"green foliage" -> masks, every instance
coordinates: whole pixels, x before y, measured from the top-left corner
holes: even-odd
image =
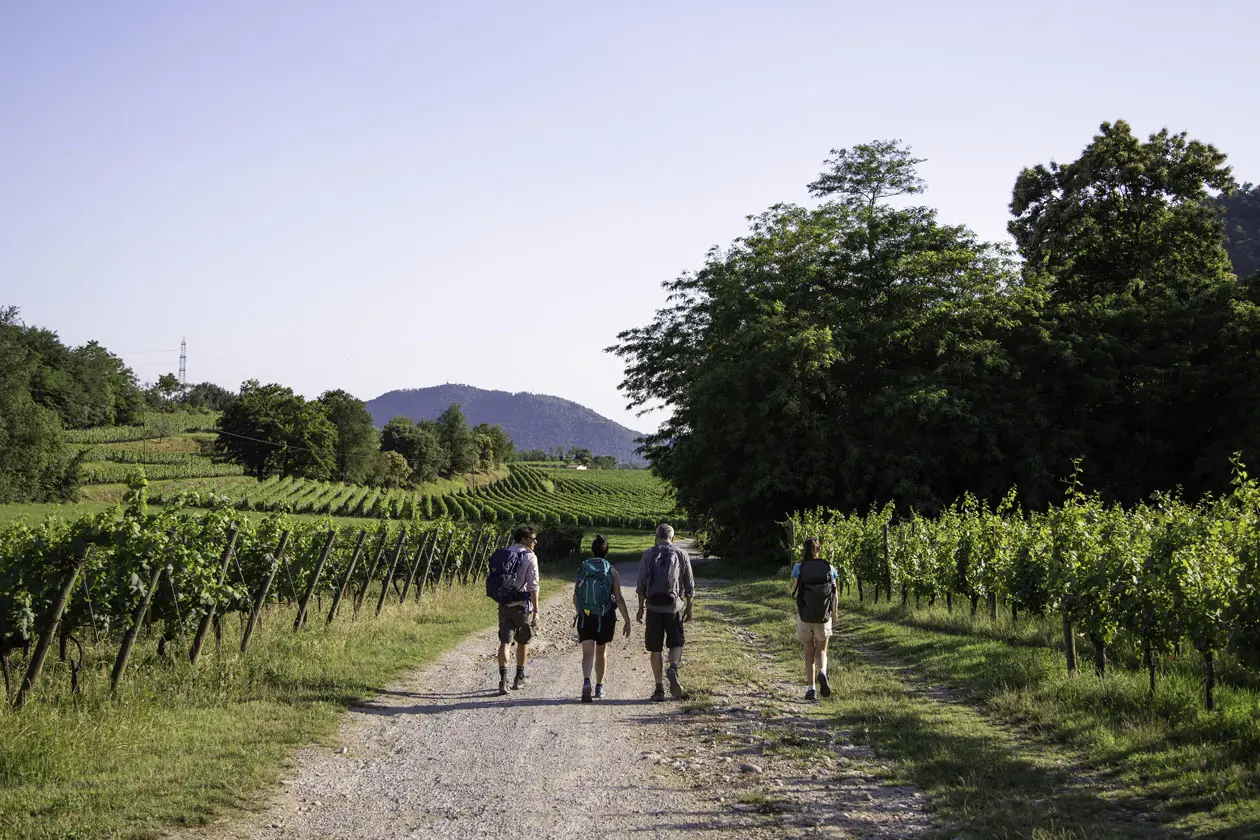
[[[464,415],[458,404],[451,403],[436,420],[436,432],[448,460],[441,471],[441,475],[448,476],[472,471],[476,467],[478,460],[478,453],[473,432],[469,429]]]
[[[308,402],[288,388],[277,384],[262,385],[255,379],[242,384],[239,397],[220,418],[218,425],[219,437],[215,444],[216,451],[243,465],[260,479],[277,472],[284,476],[300,475],[315,478],[325,478],[333,471],[337,431],[328,418],[324,406],[318,402]]]
[[[1253,666],[1260,665],[1255,643],[1260,622],[1260,588],[1256,584],[1256,545],[1260,544],[1260,487],[1237,465],[1231,494],[1190,505],[1167,495],[1129,509],[1106,504],[1098,494],[1084,493],[1078,473],[1069,484],[1064,502],[1045,511],[1023,514],[1009,500],[994,512],[967,495],[933,519],[917,516],[890,522],[891,507],[861,516],[818,508],[797,513],[789,519],[788,544],[798,546],[807,535],[822,538],[824,553],[845,580],[857,580],[889,591],[895,581],[906,598],[953,596],[1002,599],[1022,614],[1061,615],[1095,647],[1096,667],[1105,668],[1105,653],[1127,639],[1137,644],[1154,680],[1157,659],[1186,641],[1203,656],[1211,689],[1213,655],[1224,652]],[[887,527],[888,549],[881,542]]]
[[[378,435],[365,403],[342,390],[331,390],[321,395],[317,401],[323,406],[329,420],[336,429],[335,460],[332,476],[337,480],[357,483],[364,482],[375,466],[378,449]]]
[[[711,250],[702,268],[666,284],[667,302],[650,324],[621,333],[612,351],[627,361],[622,389],[634,407],[666,406],[671,413],[658,432],[645,438],[644,452],[724,556],[770,557],[775,547],[763,524],[817,505],[855,512],[893,504],[899,515],[935,515],[969,492],[983,509],[993,509],[1014,486],[1023,505],[1039,511],[1062,499],[1059,477],[1079,458],[1103,499],[1133,504],[1164,488],[1181,487],[1189,500],[1228,488],[1230,453],[1260,459],[1260,436],[1253,421],[1260,399],[1254,368],[1260,358],[1260,282],[1235,283],[1222,242],[1221,222],[1209,197],[1233,184],[1223,153],[1207,144],[1163,130],[1140,142],[1123,122],[1107,123],[1075,162],[1028,167],[1015,182],[1010,228],[1024,260],[938,219],[931,207],[890,205],[887,199],[923,192],[909,148],[889,140],[834,151],[811,191],[825,202],[813,208],[779,204],[752,218],[749,232],[726,248]],[[992,536],[983,531],[962,536],[958,592],[984,599],[999,581],[988,568],[972,567],[965,553]],[[1036,535],[1001,547],[1002,564],[1040,562]],[[917,560],[929,549],[910,546]],[[1021,594],[1038,602],[1035,588]]]
[[[383,451],[397,453],[405,459],[411,470],[411,481],[418,483],[426,483],[436,480],[448,459],[440,439],[429,424],[416,425],[408,417],[398,416],[389,421],[382,430],[381,445]]]

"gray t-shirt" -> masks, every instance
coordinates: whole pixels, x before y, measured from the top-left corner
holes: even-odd
[[[670,545],[679,560],[679,573],[678,582],[680,591],[675,591],[673,605],[658,606],[646,604],[646,611],[664,613],[679,613],[685,608],[684,596],[689,598],[694,596],[694,579],[689,557],[686,551],[677,546]],[[658,546],[654,546],[643,553],[639,566],[636,590],[640,598],[646,599],[647,582],[652,559]]]

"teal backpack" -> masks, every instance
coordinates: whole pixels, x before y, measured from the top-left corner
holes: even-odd
[[[579,618],[592,615],[600,617],[602,624],[602,616],[608,611],[612,601],[612,577],[610,564],[604,558],[590,558],[583,561],[576,583],[576,599]]]

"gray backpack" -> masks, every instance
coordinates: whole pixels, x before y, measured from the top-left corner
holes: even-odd
[[[655,547],[648,561],[646,589],[646,604],[653,606],[674,606],[676,595],[680,590],[680,566],[676,549],[670,544],[663,544]]]

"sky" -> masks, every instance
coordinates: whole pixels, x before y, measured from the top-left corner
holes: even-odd
[[[18,305],[24,322],[53,329],[70,345],[96,339],[125,360],[144,383],[177,369],[181,338],[188,341],[188,382],[212,381],[235,390],[245,379],[280,382],[309,397],[340,387],[366,400],[390,390],[452,383],[565,396],[637,430],[655,429],[661,414],[636,417],[621,394],[622,360],[603,352],[621,330],[647,324],[665,300],[660,284],[702,266],[706,251],[745,234],[749,217],[778,202],[810,203],[807,189],[833,148],[895,137],[912,146],[942,222],[968,225],[986,240],[1004,240],[1011,186],[1026,165],[1075,159],[1103,121],[1127,120],[1141,137],[1165,127],[1214,144],[1229,155],[1238,180],[1260,181],[1260,112],[1253,100],[1260,78],[1260,2],[1231,2],[791,2],[486,3],[482,2],[23,2],[0,0],[0,305]]]

